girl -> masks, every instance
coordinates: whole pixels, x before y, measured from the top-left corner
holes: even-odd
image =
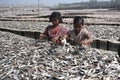
[[[52,21],[52,25],[47,26],[47,27],[44,32],[45,33],[40,34],[40,39],[44,37],[45,35],[48,39],[49,40],[56,43],[61,43],[60,38],[61,37],[63,37],[67,32],[68,31],[66,27],[58,25],[60,24],[58,23],[62,23],[62,18],[60,13],[58,12],[53,12],[50,17],[49,19],[51,23]]]

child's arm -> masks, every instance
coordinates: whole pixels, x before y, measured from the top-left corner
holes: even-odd
[[[57,37],[53,37],[51,40],[51,41],[56,43],[58,41],[59,37],[60,36],[55,36]]]
[[[92,37],[91,37],[90,33],[86,33],[86,39],[85,39],[79,43],[82,45],[83,43],[83,45],[87,45],[93,41]]]
[[[68,38],[68,34],[66,33],[67,34],[63,35],[63,38]]]
[[[47,37],[48,33],[48,26],[43,33],[40,33],[39,38],[42,39],[46,37]]]

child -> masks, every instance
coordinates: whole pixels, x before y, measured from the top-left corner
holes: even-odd
[[[70,41],[71,39],[73,44],[77,44],[85,47],[85,46],[89,46],[90,42],[92,42],[92,39],[89,32],[88,31],[84,26],[84,19],[82,17],[78,16],[77,15],[74,19],[73,24],[73,30],[69,30],[67,34],[68,39],[69,39]]]
[[[47,27],[44,32],[45,33],[40,34],[40,39],[41,39],[46,36],[48,39],[49,40],[56,43],[61,43],[60,38],[61,37],[65,36],[63,35],[66,34],[68,30],[67,29],[66,27],[58,25],[60,24],[58,23],[62,23],[62,18],[60,13],[58,12],[53,12],[50,17],[49,19],[51,23],[52,21],[52,25],[47,26]]]

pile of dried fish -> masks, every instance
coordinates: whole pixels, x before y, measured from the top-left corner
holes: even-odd
[[[23,21],[19,22],[21,21],[18,21],[14,22],[16,21],[0,21],[0,27],[3,27],[12,29],[25,30],[31,30],[42,31],[46,28],[45,27],[49,25],[50,23],[46,22],[42,22],[34,21],[36,22],[30,21],[25,21],[27,22]]]
[[[64,50],[62,45],[58,45],[54,43],[48,41],[40,40],[36,40],[29,38],[19,36],[11,33],[5,32],[0,31],[0,80],[119,80],[120,78],[120,64],[118,61],[119,58],[118,57],[117,52],[106,51],[94,49],[93,48],[85,49],[79,46],[72,46],[72,50],[71,48],[68,53]]]
[[[119,26],[115,26],[111,25],[112,26],[108,25],[110,26],[106,25],[91,25],[86,27],[89,29],[89,32],[90,30],[94,38],[106,39],[113,40],[118,40],[120,36],[119,32],[120,34],[120,30]]]
[[[112,40],[118,40],[118,38],[120,37],[120,33],[119,35],[120,31],[120,27],[119,29],[120,26],[116,26],[110,25],[112,26],[108,25],[85,25],[91,33],[93,36],[93,38],[107,39]],[[26,30],[34,30],[38,31],[43,32],[46,27],[52,23],[46,22],[42,22],[34,21],[36,22],[30,21],[26,22],[22,21],[24,22],[16,21],[17,22],[13,21],[0,21],[0,27],[11,28],[11,29]],[[72,25],[70,24],[61,24],[64,25],[70,29],[72,29]]]

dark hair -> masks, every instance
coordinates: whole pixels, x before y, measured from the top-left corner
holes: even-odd
[[[83,25],[84,25],[84,21],[83,17],[79,16],[75,16],[74,19],[73,24],[79,23],[79,22]]]
[[[59,19],[59,22],[62,23],[63,21],[62,20],[61,13],[59,12],[54,12],[50,15],[49,19],[51,22],[53,18],[55,18]]]

